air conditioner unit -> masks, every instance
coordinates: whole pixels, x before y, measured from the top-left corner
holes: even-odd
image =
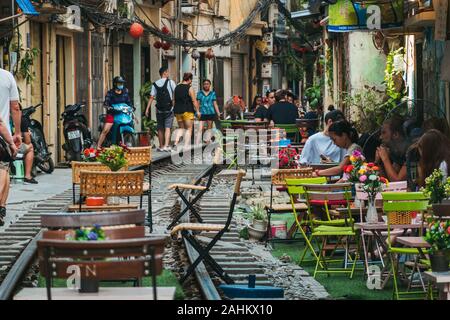
[[[182,14],[189,15],[197,15],[199,12],[198,7],[198,3],[197,1],[189,0],[182,0],[181,3],[181,10]]]
[[[85,32],[82,26],[81,25],[81,11],[79,7],[75,5],[72,5],[67,7],[67,13],[65,14],[58,15],[58,21],[61,22],[64,27],[70,30],[81,32]]]

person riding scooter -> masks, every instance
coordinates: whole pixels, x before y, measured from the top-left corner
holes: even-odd
[[[118,76],[113,79],[113,88],[107,92],[105,99],[104,106],[107,110],[107,113],[104,126],[101,134],[99,138],[97,146],[101,148],[108,134],[113,126],[114,122],[114,114],[113,105],[122,104],[124,103],[132,107],[132,103],[129,94],[128,89],[126,89],[124,85],[125,81],[123,77]]]

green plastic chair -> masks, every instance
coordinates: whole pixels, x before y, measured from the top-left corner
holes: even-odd
[[[310,185],[302,185],[304,189],[308,206],[308,212],[311,229],[311,238],[322,238],[322,245],[319,249],[319,252],[314,273],[314,279],[318,273],[349,273],[351,279],[354,274],[359,251],[359,239],[356,235],[354,227],[354,221],[352,217],[350,205],[352,197],[352,184],[348,183],[340,184]],[[327,207],[333,205],[345,205],[348,209],[344,212],[343,225],[331,225],[327,222],[331,221]],[[313,218],[313,214],[311,210],[313,206],[324,206],[326,210],[327,214],[326,220],[322,221]],[[325,256],[324,246],[328,242],[329,238],[336,238],[335,246],[329,257]],[[355,239],[357,246],[355,257],[352,259],[349,253],[349,245],[351,237]],[[334,254],[339,247],[345,248],[345,254],[343,259],[333,259]],[[329,263],[337,263],[342,262],[344,267],[329,267]],[[349,269],[349,260],[352,260],[351,266]]]
[[[412,220],[412,213],[414,212],[423,214],[427,211],[429,200],[422,192],[382,192],[383,206],[383,210],[387,216],[388,238],[387,236],[388,251],[391,267],[391,271],[393,275],[393,282],[394,286],[393,297],[398,300],[403,300],[416,299],[418,294],[426,294],[422,291],[400,291],[398,282],[399,274],[399,255],[419,255],[419,250],[415,248],[394,247],[391,241],[391,229],[392,229],[399,225],[410,224]],[[424,254],[427,250],[423,250]]]
[[[326,177],[317,177],[315,178],[288,179],[285,180],[287,189],[290,199],[296,224],[297,224],[298,229],[305,241],[305,247],[301,256],[299,265],[300,264],[301,266],[303,262],[312,262],[310,261],[305,261],[306,253],[310,250],[313,255],[315,259],[311,261],[317,262],[318,257],[313,246],[312,247],[311,237],[308,237],[304,230],[304,227],[310,227],[309,213],[306,218],[302,217],[301,219],[295,208],[296,198],[301,197],[305,195],[305,191],[303,187],[304,184],[326,184],[327,182]]]

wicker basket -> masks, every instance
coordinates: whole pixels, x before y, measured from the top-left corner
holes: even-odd
[[[396,211],[392,212],[388,212],[387,214],[388,220],[391,225],[404,225],[411,224],[412,222],[412,213],[409,211]]]
[[[272,170],[272,181],[273,185],[284,185],[286,184],[285,180],[288,179],[297,179],[312,178],[313,176],[313,168],[309,168],[291,169],[282,169]]]

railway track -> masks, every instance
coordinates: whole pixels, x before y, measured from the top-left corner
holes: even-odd
[[[0,232],[0,300],[6,300],[11,299],[16,291],[20,286],[25,275],[35,260],[37,249],[37,241],[41,236],[40,217],[42,213],[53,213],[64,212],[68,205],[72,203],[72,191],[69,189],[60,194],[53,196],[38,204],[12,223],[2,232]],[[166,154],[153,159],[152,168],[152,174],[153,192],[152,192],[154,219],[155,225],[159,223],[166,223],[170,217],[170,212],[173,208],[176,199],[175,194],[167,192],[167,185],[174,183],[185,183],[192,180],[192,178],[199,176],[208,166],[175,165],[170,163],[170,154]],[[143,208],[147,208],[147,198],[144,197]]]
[[[256,275],[256,285],[272,286],[273,285],[265,273],[263,265],[253,256],[245,245],[240,239],[238,230],[234,221],[233,221],[230,229],[215,246],[211,251],[211,255],[236,283],[234,284],[248,284],[248,275]],[[202,199],[197,208],[205,223],[218,224],[225,224],[229,212],[234,183],[234,179],[227,179],[228,183],[219,174],[214,180],[210,190]],[[220,300],[225,298],[217,287],[223,282],[212,272],[201,262],[195,271],[196,279],[205,300]],[[197,253],[186,240],[185,245],[188,256],[191,263],[198,257]],[[213,233],[199,234],[198,236],[206,243],[216,234]],[[190,217],[184,216],[184,222],[188,222]],[[188,196],[188,191],[184,196]],[[180,208],[184,209],[185,205]]]

